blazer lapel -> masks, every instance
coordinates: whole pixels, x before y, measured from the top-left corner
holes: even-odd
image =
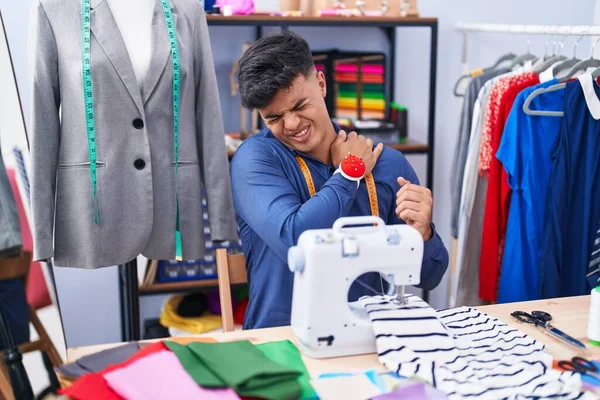
[[[170,58],[171,51],[164,11],[160,0],[155,0],[153,17],[152,22],[152,46],[153,52],[148,72],[144,80],[142,87],[142,93],[143,103],[145,104],[154,90]],[[177,13],[171,1],[170,2],[175,28],[177,27]]]
[[[92,0],[91,4],[92,8],[91,15],[91,31],[108,57],[133,99],[141,114],[143,114],[143,105],[140,92],[131,61],[121,34],[117,24],[113,16],[107,1],[103,0]]]

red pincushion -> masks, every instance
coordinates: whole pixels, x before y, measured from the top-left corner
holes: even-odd
[[[352,178],[362,178],[365,173],[365,166],[363,160],[359,157],[352,155],[347,155],[343,160],[341,164],[341,170],[348,176]]]

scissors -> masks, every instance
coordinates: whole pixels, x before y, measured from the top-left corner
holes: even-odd
[[[575,372],[579,373],[583,375],[588,375],[600,381],[600,375],[598,372],[598,368],[590,361],[580,357],[574,357],[570,360],[563,360],[558,362],[558,366],[566,370]]]
[[[546,312],[540,311],[534,311],[530,314],[522,311],[515,311],[510,315],[522,322],[533,324],[551,335],[564,342],[580,349],[586,349],[585,344],[571,336],[551,325],[552,315]]]

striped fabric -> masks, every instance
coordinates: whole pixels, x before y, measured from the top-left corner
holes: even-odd
[[[402,376],[422,379],[446,394],[449,399],[534,399],[541,398],[584,399],[591,398],[582,392],[580,375],[569,372],[563,372],[552,369],[552,356],[546,352],[543,344],[496,319],[469,307],[435,311],[417,296],[409,295],[405,305],[399,306],[390,301],[390,296],[363,297],[360,301],[371,319],[380,362],[387,368]]]
[[[595,237],[590,257],[590,260],[588,264],[587,273],[586,277],[589,279],[595,277],[592,281],[596,281],[596,285],[600,284],[600,231],[600,227],[599,225],[595,235]]]

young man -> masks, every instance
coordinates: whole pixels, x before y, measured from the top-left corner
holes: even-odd
[[[249,329],[290,325],[293,276],[287,265],[287,251],[305,230],[330,228],[338,218],[346,216],[371,215],[368,190],[364,178],[359,184],[337,169],[348,154],[362,158],[365,167],[364,176],[372,172],[375,182],[380,217],[388,224],[409,223],[421,232],[425,243],[420,287],[431,290],[438,285],[448,265],[448,252],[431,223],[432,199],[430,190],[420,186],[414,170],[400,152],[377,145],[353,132],[347,134],[336,127],[330,119],[324,99],[327,90],[323,73],[316,71],[308,44],[295,33],[286,32],[266,37],[254,43],[245,53],[239,63],[239,85],[243,107],[258,110],[267,128],[245,141],[238,149],[232,161],[232,184],[235,208],[246,260],[250,293],[244,328]],[[361,285],[352,285],[348,301],[354,301],[363,295],[374,294],[367,286],[379,291],[383,285],[377,273],[361,277]],[[314,196],[309,191],[309,179],[314,183]],[[308,179],[302,171],[305,165],[308,170]]]

